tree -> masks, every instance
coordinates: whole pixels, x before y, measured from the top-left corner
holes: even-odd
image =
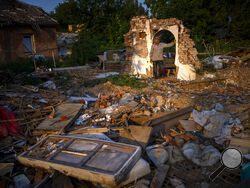
[[[76,24],[80,22],[80,20],[79,16],[80,12],[81,12],[77,3],[75,0],[67,0],[66,2],[62,3],[60,3],[55,9],[55,13],[51,15],[58,21],[63,29],[67,29],[68,25],[72,24]]]
[[[78,41],[73,45],[72,52],[70,59],[70,61],[69,59],[71,65],[82,65],[87,63],[90,61],[95,61],[97,60],[97,56],[95,56],[99,53],[101,42],[101,41],[97,35],[93,35],[90,33],[86,31],[81,31],[78,37]]]
[[[80,63],[85,63],[89,60],[95,55],[105,50],[110,49],[125,48],[123,35],[129,31],[130,25],[130,21],[133,16],[142,15],[147,15],[147,12],[141,4],[139,4],[137,0],[68,0],[61,4],[56,7],[54,15],[52,15],[61,25],[63,30],[66,30],[69,24],[83,24],[84,28],[80,34],[78,42],[74,46],[72,50],[72,58],[76,62]],[[87,52],[86,48],[90,48],[94,48],[95,54],[92,54],[93,51]],[[94,46],[92,46],[88,43],[94,43]],[[94,40],[89,40],[92,38]]]
[[[212,0],[208,1],[204,0],[145,0],[145,4],[149,7],[151,11],[152,17],[161,18],[161,19],[175,17],[182,20],[185,26],[187,26],[191,31],[191,35],[196,41],[200,41],[204,39],[207,41],[212,41],[219,38],[224,37],[234,38],[249,39],[250,19],[250,11],[248,10],[250,6],[249,0]]]

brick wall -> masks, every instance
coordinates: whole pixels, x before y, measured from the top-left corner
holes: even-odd
[[[171,32],[175,37],[177,43],[176,46],[176,54],[175,64],[177,65],[179,61],[182,64],[189,64],[197,68],[198,68],[202,65],[197,57],[198,52],[194,46],[195,44],[188,33],[190,31],[185,27],[183,26],[182,21],[175,18],[165,19],[158,19],[160,20],[154,18],[150,19],[145,16],[138,16],[131,19],[130,23],[131,27],[128,33],[124,35],[125,43],[127,47],[126,54],[126,60],[132,61],[132,66],[131,70],[135,70],[137,73],[145,75],[149,77],[153,76],[152,71],[153,66],[150,62],[150,57],[149,53],[153,42],[153,39],[156,33],[162,30],[167,30]]]

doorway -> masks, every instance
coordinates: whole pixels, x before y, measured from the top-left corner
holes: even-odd
[[[175,63],[176,49],[176,45],[173,45],[175,46],[164,48],[163,49],[163,61],[161,69],[163,78],[164,77],[176,77],[176,68]],[[175,39],[174,35],[169,31],[167,30],[161,30],[159,31],[154,31],[154,38],[152,39],[159,38],[160,38],[160,42],[168,44],[174,41]]]

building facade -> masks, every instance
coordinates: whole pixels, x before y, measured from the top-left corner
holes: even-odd
[[[58,59],[58,54],[57,41],[56,28],[58,24],[57,21],[52,18],[45,12],[41,8],[23,3],[15,0],[0,0],[0,65],[15,61],[19,57],[23,58],[27,58],[34,55],[40,55],[44,56],[49,59]]]

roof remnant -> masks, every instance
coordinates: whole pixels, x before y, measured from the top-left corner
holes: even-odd
[[[36,6],[31,5],[15,0],[0,0],[0,27],[6,26],[19,25],[30,25],[34,30],[38,31],[40,30],[39,26],[44,25],[58,25],[58,22],[54,19],[49,16],[45,11],[40,8]]]

